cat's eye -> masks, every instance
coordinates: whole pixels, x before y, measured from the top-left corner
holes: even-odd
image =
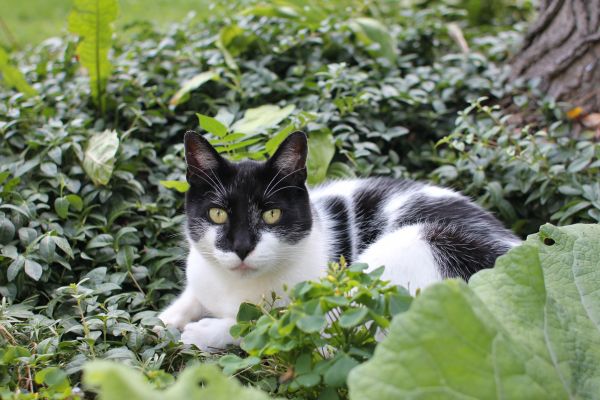
[[[277,223],[280,219],[281,217],[281,213],[282,213],[280,209],[272,209],[265,212],[264,212],[262,216],[264,221],[268,224],[273,224]]]
[[[216,223],[217,224],[224,224],[227,220],[228,216],[226,211],[220,208],[211,208],[209,211],[209,216],[212,222]]]

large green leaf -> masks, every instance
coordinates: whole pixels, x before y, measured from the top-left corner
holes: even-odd
[[[106,84],[111,72],[112,67],[108,58],[108,53],[111,47],[112,37],[112,23],[116,20],[118,12],[118,0],[75,0],[73,9],[68,18],[69,30],[82,38],[77,48],[77,53],[82,66],[89,71],[92,96],[103,112],[105,108],[105,92]]]
[[[38,94],[36,90],[28,84],[23,75],[19,70],[19,69],[13,66],[9,62],[8,55],[2,47],[0,47],[0,73],[2,76],[3,80],[7,86],[12,87],[27,96],[34,96]]]
[[[294,105],[289,105],[283,108],[273,105],[264,105],[259,107],[246,110],[244,117],[233,124],[230,131],[237,133],[243,133],[250,136],[262,133],[267,129],[277,126],[280,122],[286,118],[294,111],[295,107]]]
[[[461,281],[451,280],[431,287],[418,296],[409,311],[398,316],[393,322],[390,334],[378,347],[372,360],[352,371],[348,381],[352,399],[442,398],[517,399],[599,398],[600,392],[600,225],[577,225],[561,228],[546,224],[537,235],[530,236],[524,245],[514,249],[499,259],[494,269],[484,270],[473,276],[468,286]]]
[[[232,378],[227,378],[213,365],[196,365],[188,368],[182,372],[176,383],[162,391],[154,389],[152,385],[146,381],[141,373],[118,363],[105,361],[96,361],[85,364],[83,382],[87,386],[97,391],[101,400],[125,399],[130,400],[173,400],[186,399],[227,400],[231,399],[246,400],[258,400],[269,399],[269,396],[257,389],[243,387]]]
[[[98,133],[92,136],[89,141],[84,156],[83,167],[88,175],[96,185],[106,185],[110,180],[114,168],[115,158],[119,145],[119,139],[115,130],[111,131],[107,130],[101,133]]]

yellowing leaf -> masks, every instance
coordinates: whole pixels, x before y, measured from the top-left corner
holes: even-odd
[[[576,107],[574,108],[573,108],[567,112],[567,117],[570,119],[576,119],[582,115],[584,111],[581,107]]]
[[[106,185],[110,180],[114,168],[115,158],[119,145],[119,139],[115,130],[111,131],[107,130],[93,135],[89,141],[84,156],[83,167],[88,175],[96,185]]]

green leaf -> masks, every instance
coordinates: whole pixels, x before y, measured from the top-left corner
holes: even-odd
[[[63,391],[69,387],[69,381],[67,375],[64,371],[57,367],[49,367],[41,370],[35,374],[35,382],[39,384],[44,384],[53,389],[57,391]]]
[[[250,136],[263,133],[268,129],[276,126],[293,112],[296,106],[292,105],[289,105],[283,108],[273,105],[264,105],[259,107],[246,110],[243,118],[235,122],[231,127],[230,131],[237,133],[243,133]]]
[[[119,147],[119,139],[116,131],[111,131],[107,130],[101,133],[97,133],[92,136],[89,141],[84,156],[83,167],[88,175],[96,185],[107,185],[111,178],[114,167],[116,154]]]
[[[66,196],[66,198],[71,206],[73,207],[73,209],[79,212],[83,210],[83,201],[81,197],[75,194],[71,194]]]
[[[328,369],[324,375],[324,381],[326,385],[334,387],[340,387],[345,386],[348,375],[352,369],[359,365],[359,362],[345,353],[342,353],[337,355],[335,360]]]
[[[447,398],[536,398],[544,399],[593,398],[600,392],[600,292],[597,287],[600,277],[600,225],[576,225],[560,228],[544,224],[539,234],[530,236],[525,243],[499,259],[494,269],[484,270],[472,276],[468,287],[463,281],[451,280],[430,287],[417,296],[409,310],[393,319],[390,335],[377,347],[373,359],[352,371],[349,381],[351,399],[376,399],[381,400],[412,397]]]
[[[39,250],[40,256],[44,258],[48,262],[52,262],[54,259],[56,247],[56,244],[52,236],[45,235],[41,240],[39,244]]]
[[[39,280],[42,274],[43,270],[41,265],[35,261],[29,259],[25,259],[24,264],[24,270],[26,274],[34,280],[37,281]]]
[[[68,214],[69,206],[70,203],[66,197],[60,197],[55,199],[54,206],[56,212],[59,217],[63,219],[67,218]]]
[[[201,86],[205,83],[211,80],[219,80],[219,74],[213,71],[207,71],[196,75],[192,78],[184,82],[179,90],[172,97],[169,102],[170,105],[175,106],[182,103],[187,94]]]
[[[247,322],[251,321],[256,320],[263,315],[261,309],[257,306],[253,304],[244,302],[240,306],[236,318],[237,322]]]
[[[184,193],[188,191],[190,187],[189,183],[185,181],[163,180],[162,180],[158,182],[164,187],[168,189],[174,189],[180,193]]]
[[[308,185],[314,185],[320,183],[326,178],[328,167],[335,153],[335,146],[333,137],[330,131],[317,131],[309,134],[309,141],[308,139],[309,150],[307,163],[308,173]]]
[[[106,107],[105,95],[107,82],[112,70],[112,66],[108,58],[108,54],[112,43],[112,23],[116,20],[118,12],[118,0],[75,0],[73,9],[68,18],[69,31],[83,38],[76,49],[82,66],[88,70],[90,77],[90,85],[93,99],[103,113]]]
[[[219,359],[219,364],[223,369],[223,373],[227,375],[233,375],[235,372],[249,368],[260,363],[261,359],[259,357],[251,356],[246,358],[242,358],[234,354],[227,354]]]
[[[7,278],[9,282],[12,282],[16,277],[23,267],[25,259],[21,256],[19,256],[13,260],[9,266],[7,270]]]
[[[13,223],[9,219],[4,217],[0,217],[0,244],[7,244],[14,239],[15,232],[15,228]]]
[[[202,114],[196,113],[199,120],[200,127],[205,130],[218,137],[225,137],[227,134],[227,127],[219,121],[214,118]]]
[[[340,325],[345,328],[353,327],[360,324],[364,319],[368,315],[369,309],[365,307],[360,307],[358,308],[351,308],[345,311],[342,314],[339,320]]]
[[[326,318],[321,315],[306,315],[299,319],[297,323],[297,327],[301,330],[306,333],[312,333],[319,332],[324,329],[327,323]]]
[[[32,87],[28,84],[25,78],[18,68],[10,65],[8,55],[4,49],[0,46],[0,73],[5,84],[10,87],[14,88],[28,97],[32,97],[38,95],[38,92]]]
[[[268,400],[269,396],[257,389],[242,386],[234,379],[229,379],[222,375],[214,365],[197,365],[186,368],[173,385],[163,390],[154,389],[152,385],[146,381],[141,373],[133,369],[117,363],[106,361],[95,361],[85,364],[84,369],[83,383],[89,388],[97,392],[100,400],[124,399],[131,400],[173,400],[186,399],[227,400],[231,399],[246,400]]]
[[[386,26],[376,19],[370,18],[363,17],[350,20],[348,24],[359,40],[365,44],[369,48],[368,52],[375,56],[386,58],[392,65],[395,63],[397,56],[397,51],[396,42],[394,38],[390,33]]]

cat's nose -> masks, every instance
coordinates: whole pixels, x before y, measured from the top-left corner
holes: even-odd
[[[242,261],[246,258],[249,253],[253,250],[253,246],[250,242],[244,241],[234,242],[234,251],[239,257]]]

